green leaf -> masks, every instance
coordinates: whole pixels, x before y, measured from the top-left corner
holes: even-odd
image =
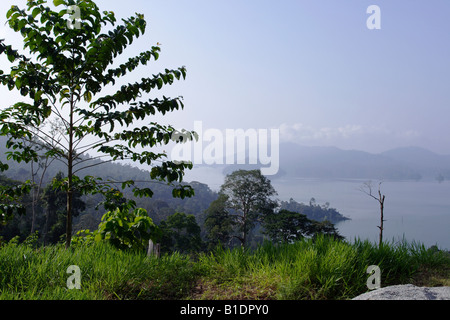
[[[16,56],[12,54],[8,54],[7,56],[9,61],[12,62],[14,62],[16,60]]]
[[[36,8],[32,11],[32,15],[33,19],[37,17],[36,16],[40,13],[40,8]]]
[[[22,86],[22,80],[21,78],[17,78],[15,82],[16,88],[20,90],[20,89]]]
[[[88,92],[85,92],[84,96],[84,100],[88,103],[90,103],[92,100],[92,93],[90,91],[86,91]]]
[[[19,31],[24,28],[27,23],[27,20],[23,19],[19,21],[18,28]]]
[[[39,101],[43,93],[43,91],[41,90],[37,92],[36,92],[35,96],[34,100],[35,98],[35,101]]]
[[[6,18],[9,19],[12,15],[13,13],[17,11],[17,6],[13,5],[10,10],[9,9],[6,15]]]
[[[58,6],[62,4],[66,5],[67,7],[67,4],[65,0],[53,0],[53,4],[56,6]]]

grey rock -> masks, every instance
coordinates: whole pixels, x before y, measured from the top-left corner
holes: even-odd
[[[450,300],[450,287],[436,287],[432,288],[424,287],[419,287],[409,284],[407,285],[401,285],[393,286],[382,288],[369,292],[363,294],[351,300]]]

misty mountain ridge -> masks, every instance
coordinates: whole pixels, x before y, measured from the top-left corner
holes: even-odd
[[[268,177],[271,179],[308,178],[340,179],[414,180],[427,179],[435,179],[439,175],[443,176],[446,180],[450,180],[450,155],[441,155],[420,147],[405,147],[397,148],[376,154],[358,150],[344,150],[336,147],[304,146],[291,142],[280,144],[280,153],[279,157],[280,169],[277,175]],[[89,175],[98,175],[102,177],[111,177],[118,180],[123,179],[143,178],[143,175],[147,175],[144,170],[128,165],[126,171],[123,164],[107,163],[109,164],[96,167],[83,173]],[[0,161],[10,164],[10,170],[4,174],[18,178],[29,179],[30,165],[25,163],[17,164],[11,161],[6,161],[5,149],[6,137],[0,137]],[[195,165],[194,169],[201,167],[211,167],[219,170],[225,175],[239,169],[249,170],[261,168],[261,165]],[[59,170],[66,172],[60,163],[55,162],[47,174],[47,179],[53,178]],[[127,172],[131,177],[125,176]]]
[[[426,172],[429,172],[429,174],[436,174],[436,169],[440,168],[437,171],[448,171],[450,167],[450,155],[442,155],[434,153],[426,149],[418,147],[405,147],[403,148],[398,148],[387,151],[382,153],[384,155],[393,159],[400,161],[402,161],[407,164],[415,167],[419,170]]]
[[[441,155],[420,147],[400,147],[376,154],[358,150],[344,150],[336,147],[304,146],[295,143],[289,142],[280,144],[280,169],[277,175],[271,177],[274,179],[281,178],[285,179],[294,178],[352,179],[402,180],[434,179],[441,174],[446,179],[450,179],[450,155]],[[256,165],[232,165],[224,167],[224,174],[230,173],[238,168],[256,168],[261,167]]]

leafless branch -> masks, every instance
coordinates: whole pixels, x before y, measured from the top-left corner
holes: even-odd
[[[363,184],[363,186],[361,186],[359,190],[361,191],[367,195],[378,201],[380,206],[380,226],[376,226],[378,227],[380,231],[379,238],[379,244],[381,247],[383,237],[384,223],[387,220],[384,220],[384,209],[385,195],[382,195],[381,190],[381,186],[382,182],[379,183],[378,190],[378,197],[374,196],[372,192],[372,183],[373,182],[369,181]]]

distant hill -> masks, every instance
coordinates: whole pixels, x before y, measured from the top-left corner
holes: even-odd
[[[311,178],[344,178],[379,179],[420,179],[422,174],[417,168],[397,158],[393,158],[383,154],[373,154],[361,151],[353,150],[344,150],[333,147],[305,147],[290,143],[280,145],[280,166],[284,174],[288,176]]]
[[[404,164],[414,168],[424,176],[435,178],[437,175],[442,174],[448,179],[450,179],[450,155],[440,155],[423,148],[415,147],[407,147],[403,148],[399,148],[387,151],[381,154],[392,159],[403,162]]]
[[[450,155],[440,155],[425,149],[416,147],[398,148],[378,154],[355,150],[344,150],[334,147],[311,147],[303,146],[293,143],[280,143],[280,172],[271,179],[280,177],[287,178],[291,177],[337,179],[364,179],[407,180],[434,179],[441,173],[446,179],[450,179]],[[239,168],[249,168],[253,169],[261,167],[256,165],[233,165],[222,167],[225,174],[229,173]]]

